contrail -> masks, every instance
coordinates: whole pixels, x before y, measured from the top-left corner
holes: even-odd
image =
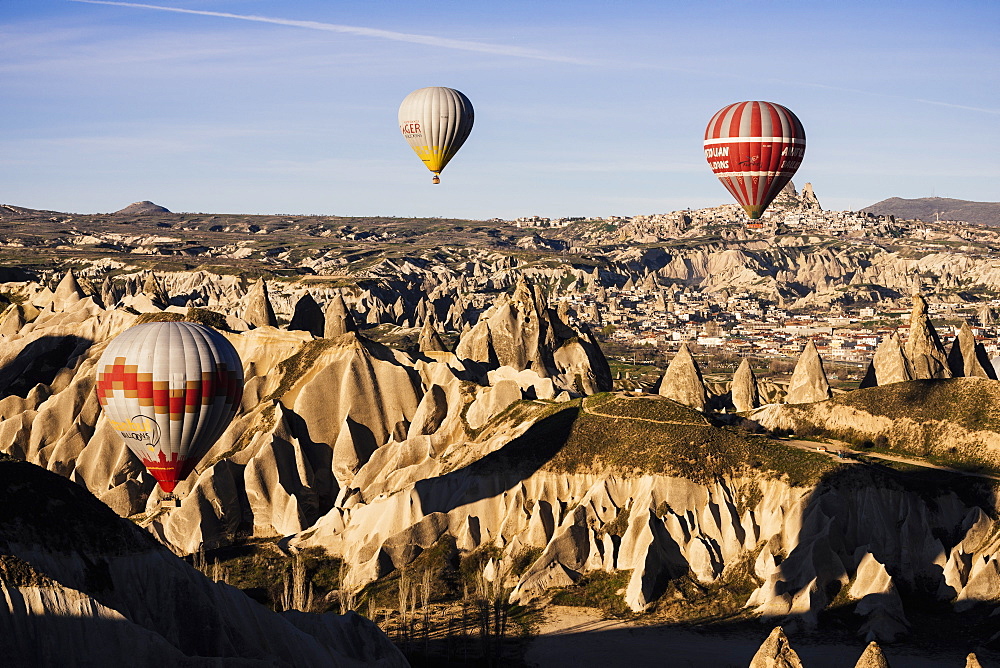
[[[220,12],[175,8],[148,4],[105,0],[69,0],[82,3],[138,8],[241,20],[363,36],[425,45],[429,46],[515,57],[583,65],[594,64],[593,61],[547,53],[540,51],[518,47],[491,44],[465,40],[459,40],[427,35],[404,33],[371,28],[310,21],[295,20]]]
[[[442,48],[485,53],[504,56],[580,65],[596,65],[603,64],[593,60],[558,55],[521,47],[498,45],[472,41],[346,25],[209,11],[175,8],[149,4],[106,0],[68,0],[73,2],[147,9],[171,12],[233,19],[384,39]],[[762,79],[770,82],[805,86],[905,100],[918,103],[990,114],[1000,114],[1000,110],[970,106],[934,100],[915,98],[816,83]],[[617,63],[622,66],[665,70],[725,78],[733,76],[722,72],[708,72],[660,65],[633,63]],[[614,65],[615,63],[602,62],[606,65]]]

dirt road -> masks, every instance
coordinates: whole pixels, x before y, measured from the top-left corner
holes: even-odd
[[[931,463],[921,459],[867,451],[859,451],[849,448],[845,443],[828,441],[824,442],[798,440],[789,438],[779,440],[783,443],[803,450],[823,452],[830,456],[846,463],[857,461],[850,458],[840,458],[837,453],[842,452],[851,457],[860,455],[865,457],[878,459],[968,476],[1000,481],[1000,476],[989,474],[970,472]]]

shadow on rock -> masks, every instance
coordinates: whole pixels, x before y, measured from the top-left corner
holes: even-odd
[[[425,514],[436,512],[447,513],[459,506],[494,497],[512,488],[534,474],[556,455],[565,444],[580,410],[576,407],[568,407],[535,423],[524,433],[495,451],[464,467],[440,477],[420,481],[414,484]]]
[[[996,599],[1000,586],[1000,574],[995,561],[998,544],[992,536],[997,498],[992,481],[930,469],[899,471],[880,465],[858,464],[842,467],[825,475],[804,504],[799,533],[786,556],[778,546],[766,545],[763,550],[772,550],[775,567],[770,573],[757,573],[764,581],[747,603],[767,621],[805,630],[833,627],[853,630],[867,640],[890,643],[927,633],[975,647],[1000,630],[1000,623],[982,614],[958,615],[988,598]]]
[[[54,336],[47,336],[36,339],[27,344],[11,361],[0,370],[0,399],[14,395],[25,398],[35,385],[42,384],[48,386],[52,384],[57,374],[64,368],[71,367],[78,356],[86,352],[93,342],[81,337],[71,335],[62,337]]]

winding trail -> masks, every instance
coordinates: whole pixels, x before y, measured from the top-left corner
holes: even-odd
[[[857,459],[858,456],[872,458],[977,478],[1000,481],[1000,475],[972,472],[935,464],[920,459],[890,454],[853,450],[845,443],[838,441],[807,441],[790,438],[788,439],[774,439],[778,442],[806,451],[823,453],[843,463],[850,464],[864,463]],[[708,419],[703,417],[703,422],[699,422],[660,420],[635,416],[618,415],[597,411],[587,405],[588,396],[582,402],[582,410],[590,415],[613,419],[638,421],[650,423],[699,427],[705,427],[713,425]],[[638,397],[616,396],[599,404],[598,408],[615,403],[648,399],[650,397]],[[851,457],[843,457],[844,453]]]
[[[843,453],[853,456],[860,456],[904,464],[961,475],[986,479],[1000,482],[1000,475],[971,472],[935,464],[919,459],[882,453],[861,451],[850,449],[845,443],[837,441],[808,441],[793,439],[781,439],[777,441],[799,449],[815,452],[820,452],[845,463],[864,463],[854,459],[844,459],[837,453]],[[828,448],[823,451],[819,448]]]
[[[657,424],[665,424],[700,427],[711,426],[711,422],[703,417],[703,422],[697,423],[693,422],[660,420],[635,416],[625,416],[599,412],[592,409],[587,406],[587,398],[584,398],[582,405],[583,411],[588,414],[606,418],[628,420],[639,421]],[[618,396],[604,402],[599,405],[601,407],[620,401],[631,401],[643,399],[648,399],[648,397],[624,397]]]

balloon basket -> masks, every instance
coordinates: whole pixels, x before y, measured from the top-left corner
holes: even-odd
[[[169,495],[161,499],[159,506],[161,510],[167,510],[180,507],[181,504],[180,499],[173,495]]]
[[[440,177],[436,175],[434,177],[433,175],[432,182],[434,184],[439,184],[440,182]]]

